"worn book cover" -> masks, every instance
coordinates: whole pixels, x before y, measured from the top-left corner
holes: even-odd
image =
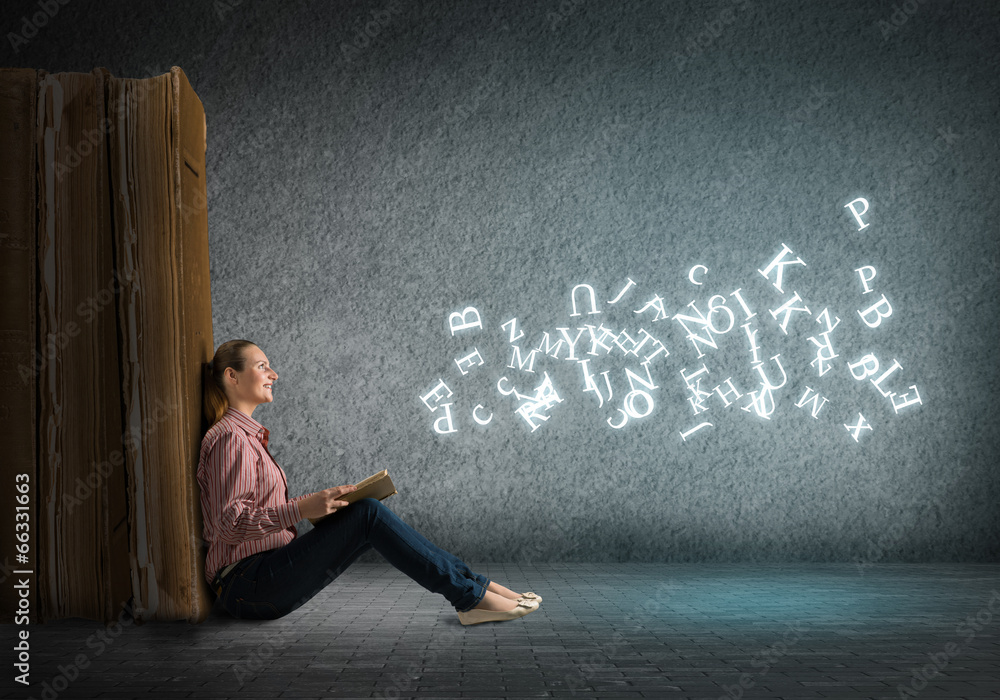
[[[369,497],[381,500],[398,493],[387,470],[383,470],[356,484],[357,490],[342,496],[337,500],[353,503],[360,499]],[[324,516],[309,520],[313,525],[329,516]]]

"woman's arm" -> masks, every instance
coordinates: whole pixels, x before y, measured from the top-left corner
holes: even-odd
[[[220,541],[234,545],[286,529],[301,520],[300,504],[309,499],[300,499],[268,505],[262,503],[262,495],[257,493],[258,469],[256,454],[246,437],[235,433],[222,433],[212,447],[199,477],[205,498],[205,518],[214,524],[214,534]]]
[[[356,490],[355,485],[344,485],[326,489],[322,491],[313,493],[298,501],[299,511],[302,517],[312,519],[322,517],[335,511],[342,507],[346,507],[349,503],[337,499],[346,494]]]

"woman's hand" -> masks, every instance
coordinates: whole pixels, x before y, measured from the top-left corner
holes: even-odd
[[[311,520],[321,518],[349,505],[347,501],[337,500],[342,496],[356,490],[355,485],[343,485],[326,489],[309,495],[298,502],[299,511],[301,516]]]

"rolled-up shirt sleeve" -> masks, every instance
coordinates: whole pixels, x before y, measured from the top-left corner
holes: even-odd
[[[262,481],[257,456],[247,437],[236,432],[222,433],[209,452],[202,479],[208,520],[214,524],[214,537],[227,544],[237,545],[250,540],[256,540],[291,527],[301,520],[298,503],[304,496],[287,501],[287,492],[281,495],[284,501],[271,506],[260,505],[275,500],[270,494],[258,493]]]

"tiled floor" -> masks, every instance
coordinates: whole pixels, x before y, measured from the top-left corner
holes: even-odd
[[[93,622],[63,621],[32,628],[31,690],[13,684],[10,665],[0,697],[71,698],[500,698],[910,698],[1000,698],[1000,564],[701,564],[469,564],[475,569],[517,590],[532,590],[545,598],[539,610],[519,620],[462,627],[446,599],[428,592],[386,564],[355,564],[318,596],[288,617],[269,622],[238,621],[217,610],[204,624],[160,623],[126,626],[116,635]],[[10,649],[15,628],[4,626],[3,647]]]

